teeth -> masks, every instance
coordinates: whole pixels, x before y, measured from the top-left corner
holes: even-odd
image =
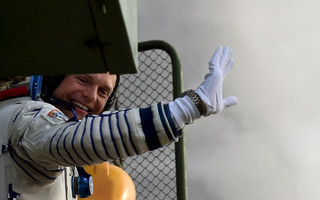
[[[79,103],[80,102],[73,101],[72,103],[84,110],[87,111],[90,109],[85,106]]]

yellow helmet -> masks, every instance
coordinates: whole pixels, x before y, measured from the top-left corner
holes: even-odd
[[[134,184],[131,178],[124,170],[119,167],[112,165],[107,162],[104,163],[90,166],[84,166],[85,171],[92,176],[94,189],[93,190],[93,195],[90,196],[82,200],[89,200],[87,199],[98,200],[136,200],[136,192]],[[83,198],[79,198],[80,200]]]

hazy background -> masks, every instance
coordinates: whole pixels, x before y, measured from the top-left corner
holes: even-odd
[[[225,95],[236,95],[239,99],[239,104],[216,115],[198,121],[186,128],[188,188],[190,200],[204,199],[227,200],[308,200],[320,199],[320,61],[320,0],[239,0],[138,0],[139,41],[158,39],[164,40],[172,44],[178,52],[183,63],[184,89],[196,88],[201,82],[208,66],[208,61],[214,51],[219,45],[232,47],[234,54],[235,64],[224,82]]]

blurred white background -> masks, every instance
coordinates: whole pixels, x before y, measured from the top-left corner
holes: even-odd
[[[312,0],[299,1],[295,0],[220,0],[138,0],[138,23],[139,41],[158,39],[167,41],[174,46],[180,55],[183,64],[184,82],[184,89],[196,88],[201,82],[207,70],[208,62],[214,51],[220,45],[233,48],[235,63],[224,82],[224,96],[231,95],[238,96],[239,104],[211,117],[199,120],[186,128],[187,166],[189,199],[242,200],[316,200],[320,199],[320,60],[320,1]]]

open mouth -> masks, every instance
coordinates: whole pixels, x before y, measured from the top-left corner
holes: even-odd
[[[89,108],[76,101],[72,101],[73,104],[77,107],[78,107],[83,110],[87,112],[89,112]]]

